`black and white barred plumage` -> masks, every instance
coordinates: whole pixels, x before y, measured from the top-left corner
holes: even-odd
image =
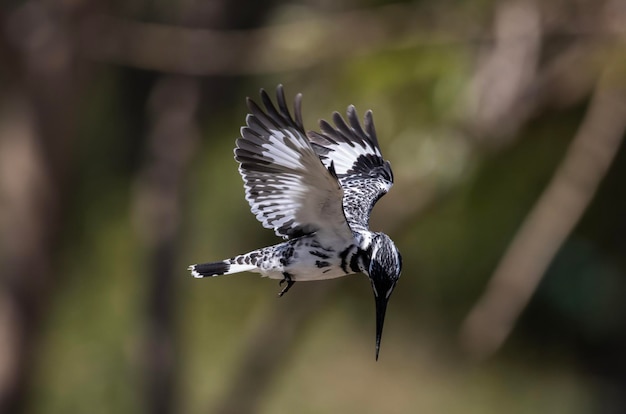
[[[388,235],[369,231],[369,217],[374,205],[393,185],[393,176],[389,162],[383,159],[374,127],[372,112],[367,110],[362,127],[354,106],[347,107],[347,121],[336,111],[333,115],[334,126],[325,121],[320,121],[321,132],[304,131],[301,113],[302,96],[298,94],[295,99],[293,118],[286,104],[283,88],[279,85],[276,92],[277,102],[276,107],[265,90],[260,90],[264,109],[248,98],[247,102],[250,112],[236,142],[235,155],[244,182],[245,196],[253,213],[263,226],[272,230],[287,241],[222,261],[193,265],[188,268],[196,278],[250,271],[288,283],[279,295],[285,294],[295,282],[330,279],[361,272],[369,276],[375,296],[377,317],[376,354],[377,359],[387,302],[401,273],[401,256]]]

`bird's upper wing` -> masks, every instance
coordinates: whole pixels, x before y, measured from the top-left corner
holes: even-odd
[[[368,110],[365,114],[363,128],[360,123],[354,106],[349,106],[347,110],[348,124],[338,112],[333,113],[334,127],[324,120],[320,121],[321,133],[309,132],[308,136],[314,149],[327,167],[333,166],[344,192],[343,207],[346,218],[352,230],[368,229],[370,213],[374,205],[391,187],[393,183],[393,175],[389,162],[383,159],[378,142],[374,126],[372,112]]]
[[[280,84],[277,89],[277,107],[275,107],[267,93],[261,89],[261,97],[265,110],[248,98],[247,102],[250,112],[246,119],[247,126],[241,127],[241,137],[236,141],[235,158],[240,164],[239,170],[243,178],[246,197],[253,213],[264,227],[273,229],[277,235],[290,238],[325,230],[351,237],[351,233],[342,209],[343,190],[331,166],[327,168],[321,161],[306,136],[303,126],[301,112],[301,94],[295,97],[294,112],[295,119],[291,117],[285,101],[283,88]]]

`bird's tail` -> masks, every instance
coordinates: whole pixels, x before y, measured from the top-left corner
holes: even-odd
[[[257,269],[256,265],[252,264],[247,254],[222,261],[190,265],[188,269],[195,278],[200,278],[217,276],[248,271],[253,271]]]

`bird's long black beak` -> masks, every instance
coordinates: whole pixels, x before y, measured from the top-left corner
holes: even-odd
[[[380,296],[375,296],[376,312],[376,360],[378,360],[381,339],[382,337],[383,328],[388,300],[389,299],[382,295]]]

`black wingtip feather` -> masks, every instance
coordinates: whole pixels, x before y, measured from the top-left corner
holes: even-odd
[[[276,95],[279,112],[285,117],[290,120],[291,120],[291,116],[286,103],[285,95],[284,90],[281,84],[280,83],[277,87],[276,91]]]
[[[269,94],[265,89],[261,88],[260,93],[261,101],[265,110],[252,99],[249,96],[246,100],[247,106],[250,112],[249,116],[257,119],[258,123],[263,125],[264,129],[281,129],[285,127],[290,127],[294,128],[300,132],[304,133],[304,130],[301,111],[302,94],[297,94],[294,100],[294,115],[293,118],[286,103],[285,95],[283,85],[279,84],[276,89],[276,106],[273,102]],[[247,118],[247,124],[251,126]]]
[[[347,110],[347,117],[351,127],[355,130],[356,133],[362,137],[366,137],[366,135],[364,131],[358,118],[357,112],[355,107],[353,106],[355,105],[350,105]]]
[[[304,130],[304,125],[302,115],[302,100],[303,96],[300,92],[295,96],[294,101],[294,114],[297,125],[301,130]]]
[[[368,110],[365,114],[364,119],[364,124],[365,130],[370,139],[371,139],[376,146],[379,146],[377,136],[374,125],[373,114],[372,110]]]
[[[335,169],[334,162],[335,161],[331,161],[330,165],[328,168],[329,173],[336,179],[338,180],[338,177]]]
[[[322,132],[328,135],[326,138],[328,138],[332,135],[333,135],[335,131],[333,127],[325,120],[323,119],[319,121],[319,125]]]
[[[268,93],[263,89],[261,92],[261,98],[266,110],[269,119],[278,125],[276,121],[283,122],[289,124],[290,117],[287,112],[287,118],[278,112],[272,101]],[[278,100],[280,103],[280,93],[277,92]]]
[[[344,142],[348,143],[351,146],[355,146],[354,141],[352,138],[352,132],[346,123],[344,119],[340,113],[335,111],[332,115],[333,122],[334,122],[336,127],[335,132],[338,133]]]
[[[314,144],[320,147],[325,147],[329,145],[335,145],[338,143],[330,137],[325,135],[320,134],[314,131],[307,131],[307,135],[312,144]],[[327,152],[331,149],[326,148]]]
[[[246,118],[246,122],[247,126],[259,136],[263,136],[267,135],[272,127],[272,125],[268,125],[266,120],[264,123],[264,118],[260,117],[255,114],[249,114]]]

